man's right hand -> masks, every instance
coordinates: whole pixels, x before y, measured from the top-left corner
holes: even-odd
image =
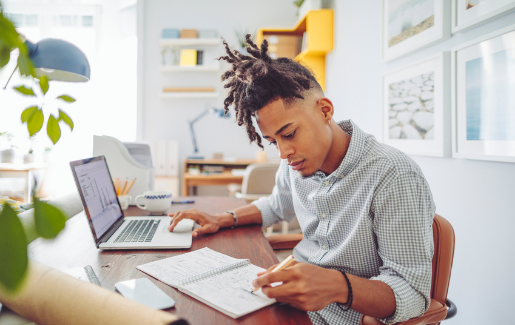
[[[193,238],[203,234],[214,233],[218,231],[221,226],[220,221],[220,217],[216,215],[212,215],[193,209],[189,210],[179,211],[168,215],[172,218],[168,229],[171,233],[180,220],[185,219],[189,219],[193,220],[201,226],[200,228],[194,230],[192,234]]]

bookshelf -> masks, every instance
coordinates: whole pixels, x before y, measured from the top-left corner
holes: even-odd
[[[297,36],[302,39],[305,44],[294,58],[294,60],[308,67],[314,71],[316,78],[325,92],[325,58],[327,54],[333,50],[334,11],[330,9],[323,9],[319,10],[314,10],[310,11],[301,19],[297,23],[292,29],[284,28],[261,28],[257,30],[256,41],[260,45],[266,36],[276,35],[279,36]]]
[[[182,65],[163,64],[160,68],[161,72],[166,74],[171,73],[188,73],[192,72],[200,75],[204,73],[216,72],[220,71],[221,66],[219,62],[213,60],[214,54],[217,48],[221,43],[221,38],[161,38],[159,41],[159,46],[162,51],[168,49],[176,49],[178,55],[181,49],[191,49],[202,50],[205,56],[203,64],[190,66]],[[160,94],[160,98],[165,99],[198,98],[215,98],[219,96],[219,93],[215,91],[193,91],[193,90],[182,92],[167,92],[163,86]]]

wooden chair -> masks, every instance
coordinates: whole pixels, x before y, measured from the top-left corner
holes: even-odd
[[[456,305],[450,301],[447,297],[455,246],[455,238],[454,231],[450,223],[446,219],[435,213],[433,225],[434,254],[432,262],[431,300],[429,309],[423,315],[397,324],[401,325],[421,325],[426,324],[437,325],[443,320],[452,318],[456,315],[457,311]],[[293,234],[289,235],[276,235],[267,237],[274,250],[287,249],[291,249],[303,239],[302,234]],[[384,325],[374,317],[362,315],[361,322],[362,325]]]

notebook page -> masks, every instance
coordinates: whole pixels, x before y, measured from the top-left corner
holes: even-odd
[[[243,260],[237,259],[215,251],[208,248],[202,248],[202,249],[164,259],[137,266],[138,269],[163,282],[174,287],[178,287],[180,281],[206,273],[226,265],[230,265]]]
[[[249,264],[248,265],[210,276],[201,280],[189,283],[184,285],[181,290],[217,309],[235,318],[249,313],[271,304],[275,302],[275,299],[271,299],[265,296],[260,290],[254,293],[250,293],[252,286],[251,282],[257,277],[258,273],[266,270],[255,265]]]

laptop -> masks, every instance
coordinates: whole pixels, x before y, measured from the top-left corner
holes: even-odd
[[[190,248],[192,244],[192,232],[194,224],[194,220],[184,219],[178,223],[173,232],[169,232],[167,228],[171,220],[169,216],[132,216],[125,218],[119,202],[111,176],[104,155],[70,162],[71,168],[91,231],[97,248],[105,250],[122,249],[169,249]]]

